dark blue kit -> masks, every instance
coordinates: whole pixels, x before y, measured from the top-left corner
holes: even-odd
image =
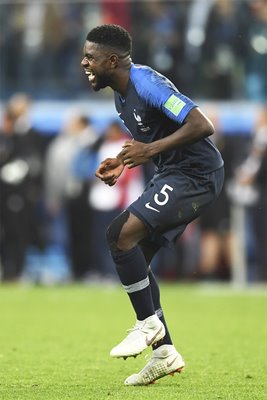
[[[182,234],[187,224],[199,216],[218,196],[222,188],[224,176],[223,169],[223,161],[217,148],[209,138],[203,138],[193,144],[162,153],[153,158],[156,170],[153,178],[148,184],[144,192],[128,209],[145,223],[150,232],[150,241],[165,242],[172,241]],[[132,64],[126,96],[123,98],[119,93],[115,92],[115,103],[117,111],[132,137],[139,142],[150,143],[170,135],[176,131],[182,126],[187,115],[197,105],[184,95],[165,77],[147,66]]]

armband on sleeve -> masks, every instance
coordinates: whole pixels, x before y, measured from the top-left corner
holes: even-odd
[[[172,93],[164,103],[162,108],[164,113],[171,119],[178,123],[182,124],[184,120],[188,114],[193,108],[197,107],[195,103],[190,100],[189,98],[178,92],[179,93]]]

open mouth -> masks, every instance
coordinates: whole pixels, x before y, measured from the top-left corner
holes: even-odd
[[[90,83],[94,83],[93,82],[95,79],[95,74],[91,71],[89,71],[85,70],[85,74],[86,74]]]

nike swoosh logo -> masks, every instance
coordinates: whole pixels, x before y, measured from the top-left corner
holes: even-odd
[[[159,333],[162,331],[163,327],[161,325],[161,328],[156,333],[149,341],[147,337],[146,338],[146,342],[147,346],[150,346],[153,342]]]
[[[169,367],[173,365],[173,364],[176,360],[178,356],[176,354],[172,361],[168,362],[167,363],[167,367]]]
[[[150,209],[159,213],[160,211],[156,209],[150,205],[150,202],[147,202],[145,205],[146,208]]]

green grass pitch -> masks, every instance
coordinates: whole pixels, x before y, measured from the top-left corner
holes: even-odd
[[[176,347],[185,358],[186,366],[183,372],[172,377],[168,376],[147,387],[124,387],[123,382],[126,377],[142,368],[146,362],[145,355],[150,353],[149,349],[135,359],[119,360],[110,358],[109,350],[120,341],[135,321],[127,296],[120,287],[113,288],[95,287],[73,285],[61,287],[27,287],[12,285],[0,285],[0,400],[32,399],[63,400],[67,399],[84,400],[90,399],[104,400],[108,399],[165,400],[173,399],[196,400],[222,399],[227,400],[248,400],[267,399],[267,290],[263,288],[237,292],[225,287],[216,287],[172,285],[163,284],[162,289],[162,303]]]

